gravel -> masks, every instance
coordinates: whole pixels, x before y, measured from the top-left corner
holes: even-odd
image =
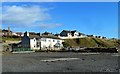
[[[5,72],[118,72],[119,68],[118,70],[118,56],[113,56],[115,55],[119,55],[116,53],[117,54],[111,53],[106,53],[94,54],[96,53],[92,54],[93,53],[89,54],[90,53],[86,54],[82,53],[81,55],[81,53],[65,52],[36,52],[34,53],[29,53],[15,54],[3,55],[2,58],[2,71]],[[40,61],[43,60],[48,60],[50,59],[57,59],[57,61]],[[65,58],[79,58],[77,59],[68,60],[66,59],[65,61]]]

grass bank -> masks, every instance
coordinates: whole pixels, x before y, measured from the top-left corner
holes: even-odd
[[[78,38],[74,39],[65,39],[64,46],[78,47],[116,47],[118,44],[118,42],[114,40],[105,39],[95,38]]]

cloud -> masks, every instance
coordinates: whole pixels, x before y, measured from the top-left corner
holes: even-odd
[[[3,6],[2,11],[3,9],[2,18],[3,24],[12,24],[19,25],[32,26],[38,21],[42,21],[47,20],[51,18],[50,14],[47,12],[50,11],[46,8],[44,8],[37,6],[29,6],[31,7],[23,6]]]
[[[2,19],[1,18],[0,20],[2,20],[2,25],[3,24],[13,26],[14,24],[14,27],[20,27],[18,28],[23,27],[34,27],[49,28],[54,28],[60,26],[60,24],[52,23],[53,22],[49,23],[43,23],[52,19],[51,15],[49,13],[51,9],[52,8],[46,8],[39,6],[35,5],[31,6],[23,5],[25,6],[18,6],[12,5],[14,6],[3,6],[2,9]]]
[[[53,28],[62,26],[62,24],[56,23],[48,23],[50,24],[45,23],[47,24],[43,23],[39,25],[41,26],[39,27],[44,28]]]

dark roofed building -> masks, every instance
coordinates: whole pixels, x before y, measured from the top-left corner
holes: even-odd
[[[12,31],[7,32],[9,31],[4,29],[2,31],[2,35],[5,36],[11,36],[12,35]]]
[[[60,34],[60,36],[71,37],[73,37],[80,36],[81,32],[80,34],[77,30],[70,31],[66,30],[63,30]]]
[[[73,31],[71,31],[72,36],[74,36],[74,33],[78,31],[75,30]]]
[[[63,30],[60,34],[60,36],[64,37],[71,36],[71,31],[65,30]]]
[[[57,37],[61,35],[59,34],[55,34],[56,37],[57,35]]]
[[[69,39],[74,38],[81,38],[86,37],[86,35],[77,31],[77,30],[70,31],[68,30],[63,30],[58,37],[62,39],[67,39],[71,38]]]
[[[44,32],[43,34],[42,32],[42,35],[53,36],[53,34],[48,32]]]

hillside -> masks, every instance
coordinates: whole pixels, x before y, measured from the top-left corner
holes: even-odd
[[[120,43],[119,41],[115,40],[102,39],[98,38],[92,38],[88,37],[90,38],[82,38],[70,39],[66,39],[64,43],[64,46],[79,47],[115,47],[119,44],[117,43]]]

